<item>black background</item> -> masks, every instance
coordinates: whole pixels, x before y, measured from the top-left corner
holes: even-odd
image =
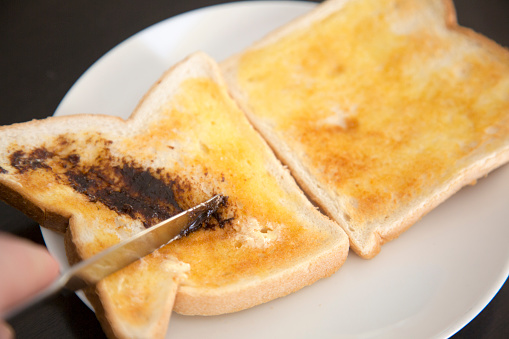
[[[0,102],[1,106],[0,125],[26,121],[36,118],[44,118],[53,114],[60,101],[73,84],[97,59],[121,42],[144,28],[175,15],[198,8],[232,1],[194,0],[181,1],[161,0],[92,0],[88,1],[74,0],[0,0]],[[104,335],[93,313],[74,295],[58,297],[41,305],[38,309],[15,319],[12,323],[19,339],[30,338],[102,338]],[[509,0],[456,0],[457,15],[460,23],[486,35],[505,47],[509,47]],[[487,307],[469,324],[453,338],[509,338],[509,284],[506,283]],[[12,233],[44,244],[38,225],[12,208],[0,202],[0,230]]]

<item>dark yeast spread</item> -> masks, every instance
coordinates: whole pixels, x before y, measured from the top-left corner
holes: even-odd
[[[93,157],[78,154],[74,147],[68,147],[74,143],[71,137],[59,136],[57,144],[61,147],[48,146],[51,150],[44,147],[40,147],[30,150],[14,150],[10,156],[10,164],[20,175],[29,171],[43,170],[54,175],[57,182],[70,186],[77,192],[84,195],[92,202],[99,202],[117,213],[142,221],[146,228],[181,212],[190,206],[180,206],[178,196],[191,189],[189,182],[177,176],[172,176],[161,169],[144,168],[133,160],[117,157],[111,154],[109,149],[110,141],[95,137],[93,141],[99,146]],[[220,217],[220,213],[214,213],[210,222],[203,226],[209,229],[218,226],[223,227],[228,220]],[[226,198],[222,205],[226,205]]]

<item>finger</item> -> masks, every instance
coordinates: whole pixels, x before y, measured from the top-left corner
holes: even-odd
[[[0,310],[4,310],[43,288],[53,281],[58,274],[59,266],[56,261],[43,246],[31,242],[5,233],[0,233],[0,271],[3,275],[0,279]]]
[[[0,321],[0,339],[10,339],[14,338],[14,333],[12,329],[9,325],[5,323]]]

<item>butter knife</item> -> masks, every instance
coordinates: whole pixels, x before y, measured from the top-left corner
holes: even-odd
[[[91,257],[72,266],[61,274],[58,279],[44,289],[15,307],[9,308],[0,317],[4,319],[9,319],[54,295],[63,289],[77,291],[87,286],[95,284],[104,278],[169,243],[185,236],[201,227],[202,223],[208,219],[217,209],[224,200],[224,196],[216,195],[210,199],[196,206],[178,214],[139,233]]]

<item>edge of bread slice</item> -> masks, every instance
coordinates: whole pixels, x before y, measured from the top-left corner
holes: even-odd
[[[65,234],[66,253],[71,264],[87,258],[168,217],[202,202],[216,194],[227,196],[226,202],[204,228],[168,245],[104,279],[86,292],[107,335],[112,338],[164,338],[172,308],[181,314],[210,315],[239,311],[288,294],[334,273],[345,261],[349,246],[348,237],[338,225],[318,212],[230,97],[216,63],[204,53],[196,53],[168,70],[146,94],[128,120],[106,116],[82,115],[49,118],[0,128],[0,197],[33,218],[43,226]]]
[[[340,224],[349,236],[351,248],[362,258],[372,258],[378,254],[382,244],[397,237],[432,209],[463,187],[509,161],[509,52],[487,38],[457,24],[453,3],[449,0],[382,0],[329,0],[321,4],[309,13],[276,30],[246,49],[222,62],[221,67],[231,92],[251,122],[290,170],[307,195],[328,215]]]

